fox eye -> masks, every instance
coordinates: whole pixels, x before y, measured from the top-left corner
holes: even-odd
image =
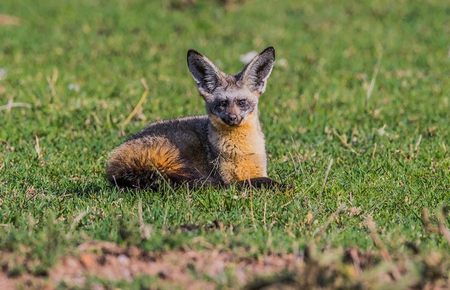
[[[219,106],[224,107],[226,107],[228,105],[228,101],[226,100],[221,101],[219,102]]]
[[[227,100],[223,100],[219,102],[218,103],[216,107],[218,110],[222,111],[228,106],[228,102]]]
[[[239,99],[241,100],[237,100],[237,105],[240,107],[247,107],[248,105],[248,101],[244,99]]]

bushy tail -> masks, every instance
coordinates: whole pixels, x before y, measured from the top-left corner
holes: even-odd
[[[171,183],[179,184],[196,179],[196,174],[193,170],[181,156],[179,149],[175,146],[167,139],[163,137],[146,137],[128,141],[123,144],[113,151],[108,162],[106,172],[108,179],[114,186],[134,188],[150,188],[155,189],[165,182],[164,178]]]

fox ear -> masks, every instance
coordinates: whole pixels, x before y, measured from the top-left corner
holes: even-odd
[[[275,49],[272,47],[268,47],[258,55],[251,60],[245,67],[242,72],[238,74],[241,81],[252,91],[261,94],[265,91],[267,80],[271,73],[275,60]]]
[[[202,95],[211,94],[221,83],[222,74],[218,68],[207,58],[198,52],[194,50],[190,49],[187,54],[187,59],[188,67],[197,85],[199,90]]]

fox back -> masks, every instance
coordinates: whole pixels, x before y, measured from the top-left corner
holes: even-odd
[[[164,183],[197,187],[205,185],[228,185],[233,183],[257,186],[263,185],[270,186],[277,183],[267,177],[267,161],[264,137],[258,118],[258,104],[260,97],[264,91],[275,61],[275,50],[271,46],[259,54],[236,75],[228,75],[219,70],[208,58],[193,50],[189,50],[187,56],[188,67],[206,106],[207,116],[191,117],[153,123],[140,132],[132,136],[110,154],[106,171],[108,180],[114,185],[121,187],[156,189]]]

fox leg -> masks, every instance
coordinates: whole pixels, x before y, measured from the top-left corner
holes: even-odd
[[[278,189],[283,190],[287,188],[287,186],[271,179],[272,178],[264,177],[255,177],[257,178],[252,178],[247,180],[243,180],[236,183],[239,188],[259,188],[274,189]]]

